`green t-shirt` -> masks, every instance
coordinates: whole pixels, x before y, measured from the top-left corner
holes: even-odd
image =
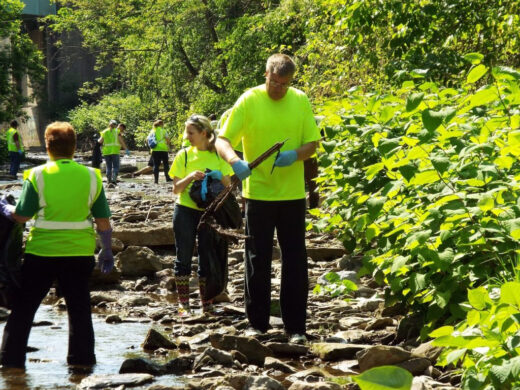
[[[224,176],[229,176],[233,174],[231,167],[213,151],[200,151],[195,147],[191,146],[180,150],[175,157],[169,172],[170,177],[172,178],[176,177],[182,179],[192,172],[198,170],[203,172],[207,169],[214,170],[220,170]],[[193,182],[191,182],[180,195],[177,200],[178,204],[198,210],[201,210],[191,198],[189,194],[189,191]]]
[[[236,102],[228,118],[224,124],[219,136],[228,139],[234,147],[242,142],[245,161],[251,162],[276,143],[287,139],[281,151],[296,149],[303,145],[320,139],[320,134],[313,115],[310,103],[306,95],[301,91],[292,87],[288,89],[287,93],[281,100],[273,100],[267,95],[265,84],[246,91]],[[277,167],[270,173],[277,154],[274,154],[253,170],[251,176],[243,181],[243,196],[249,199],[273,201],[282,200],[293,200],[305,198],[304,170],[303,161],[298,161],[287,167]]]

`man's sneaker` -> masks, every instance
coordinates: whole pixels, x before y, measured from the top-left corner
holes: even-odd
[[[178,316],[181,317],[190,317],[192,313],[189,304],[181,304],[181,302],[178,306]]]
[[[289,339],[289,343],[296,344],[305,344],[307,341],[307,339],[305,335],[303,334],[299,334],[295,333],[295,334],[290,335]]]
[[[263,334],[264,332],[261,331],[255,328],[251,327],[249,327],[244,331],[244,335],[247,337],[253,337],[258,336]]]

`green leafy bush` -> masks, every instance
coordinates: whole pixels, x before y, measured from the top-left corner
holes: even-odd
[[[156,118],[157,112],[150,110],[143,104],[138,96],[124,92],[117,92],[103,97],[98,103],[89,105],[85,103],[69,112],[69,119],[77,131],[81,134],[83,139],[90,139],[108,126],[108,122],[113,119],[126,124],[125,140],[130,148],[137,146],[145,146],[145,139],[152,126],[152,121]],[[167,124],[169,118],[163,118]]]
[[[434,337],[433,345],[445,348],[438,362],[443,365],[458,364],[464,369],[462,381],[462,389],[468,390],[489,389],[505,389],[518,388],[520,384],[520,282],[506,282],[499,288],[487,288],[481,287],[467,291],[469,303],[464,305],[467,312],[466,319],[456,327],[450,326],[444,326],[432,332],[430,336]]]
[[[8,156],[7,147],[7,140],[5,134],[5,132],[1,132],[0,135],[0,163],[5,163],[3,162],[7,161]]]
[[[323,285],[317,284],[313,290],[313,294],[322,295],[326,294],[335,297],[349,295],[354,291],[358,289],[357,285],[353,282],[347,279],[341,280],[340,276],[335,272],[331,271],[325,275],[325,279],[327,280],[328,284]]]
[[[517,201],[519,197],[520,157],[520,72],[510,68],[496,67],[491,71],[480,63],[480,55],[468,56],[473,63],[464,85],[457,89],[441,87],[432,82],[421,82],[425,72],[415,71],[409,75],[414,79],[404,82],[401,87],[384,94],[370,94],[358,89],[351,89],[348,99],[325,104],[322,110],[328,124],[325,129],[327,136],[320,159],[322,173],[318,179],[325,200],[323,210],[314,211],[319,220],[311,226],[334,233],[340,238],[347,250],[363,254],[365,263],[364,273],[370,273],[380,282],[389,285],[385,292],[388,305],[402,301],[415,313],[422,316],[426,325],[421,332],[424,338],[441,321],[454,322],[465,315],[458,305],[465,300],[466,290],[482,284],[490,277],[508,281],[514,272],[520,248],[520,209]],[[474,83],[491,82],[478,88]]]

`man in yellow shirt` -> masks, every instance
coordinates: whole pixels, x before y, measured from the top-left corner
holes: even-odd
[[[290,86],[297,66],[288,55],[276,54],[267,59],[265,76],[266,83],[247,90],[235,103],[219,135],[216,148],[222,158],[231,165],[236,176],[243,181],[243,196],[246,200],[246,232],[251,238],[246,240],[245,267],[245,308],[251,327],[248,334],[258,334],[266,331],[269,326],[271,291],[271,271],[272,251],[275,228],[281,251],[282,270],[280,298],[282,317],[286,333],[290,336],[290,342],[305,343],[305,329],[308,288],[308,270],[305,243],[305,193],[303,161],[314,154],[320,136],[308,98],[303,92]],[[275,143],[287,140],[281,153],[266,160],[251,172],[247,162],[255,159]],[[232,148],[242,143],[244,160],[240,159]]]
[[[24,153],[24,148],[21,136],[18,130],[18,123],[15,119],[10,122],[10,127],[6,133],[8,153],[10,160],[10,165],[9,174],[16,178]]]

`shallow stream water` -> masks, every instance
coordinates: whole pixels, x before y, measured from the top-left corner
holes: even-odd
[[[41,305],[36,315],[34,322],[50,321],[53,325],[33,326],[29,339],[29,346],[39,350],[27,353],[26,368],[25,372],[0,371],[0,389],[4,390],[47,389],[74,389],[88,373],[82,372],[73,372],[66,363],[68,339],[68,321],[66,312],[59,312],[48,305]],[[94,314],[93,317],[96,342],[96,353],[97,363],[92,369],[92,374],[117,374],[122,363],[127,358],[139,356],[144,357],[150,357],[141,350],[140,344],[144,341],[146,333],[151,327],[150,323],[141,323],[137,322],[116,324],[107,324],[101,316]],[[154,384],[172,385],[180,383],[180,378],[172,375],[155,378]],[[5,322],[0,324],[0,333],[3,333]],[[133,389],[146,389],[150,384],[143,387],[133,387]]]

